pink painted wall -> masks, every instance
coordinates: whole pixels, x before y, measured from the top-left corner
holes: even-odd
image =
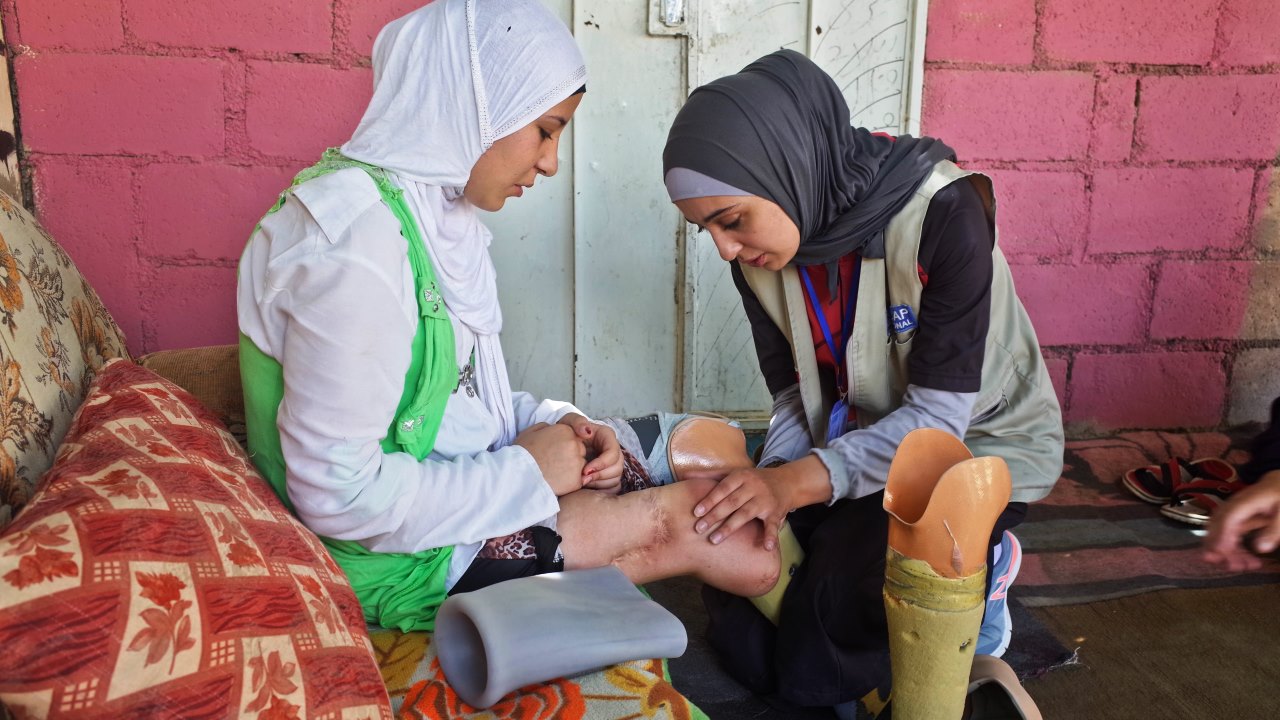
[[[1259,0],[929,0],[923,131],[946,139],[970,167],[988,171],[997,183],[1002,244],[1049,361],[1068,421],[1102,427],[1205,427],[1261,418],[1270,399],[1280,395],[1280,173],[1274,173],[1280,151],[1280,2]]]
[[[1266,0],[930,0],[924,129],[949,141],[970,166],[991,172],[999,187],[1003,244],[1048,354],[1068,419],[1108,427],[1212,426],[1258,417],[1280,383],[1280,173],[1273,174],[1280,145],[1280,4]],[[236,332],[231,298],[236,257],[258,217],[290,176],[350,133],[369,93],[368,53],[378,28],[422,0],[226,0],[216,3],[157,0],[0,0],[6,38],[14,46],[21,138],[37,211],[100,292],[138,351],[228,342]]]
[[[422,4],[422,0],[225,0],[221,2],[173,2],[169,0],[2,0],[5,36],[14,49],[19,125],[37,213],[95,287],[126,332],[134,352],[234,341],[236,333],[233,300],[236,260],[256,221],[295,172],[314,161],[324,148],[344,141],[359,118],[372,88],[368,57],[376,33],[386,22]]]

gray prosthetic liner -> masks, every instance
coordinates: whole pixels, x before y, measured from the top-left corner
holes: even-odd
[[[641,593],[618,568],[610,567],[545,574],[512,580],[448,598],[441,607],[436,620],[435,643],[442,670],[459,697],[476,708],[487,708],[517,688],[533,683],[580,674],[630,660],[683,655],[688,641],[685,628],[674,615]]]

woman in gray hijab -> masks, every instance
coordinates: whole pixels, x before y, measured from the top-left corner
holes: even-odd
[[[1009,269],[995,240],[995,204],[990,179],[957,167],[953,150],[936,139],[876,134],[851,126],[846,100],[832,79],[803,55],[784,49],[696,90],[676,117],[664,153],[664,177],[671,199],[689,221],[707,232],[731,270],[753,334],[762,373],[775,402],[759,468],[730,473],[694,509],[695,530],[716,544],[754,518],[771,530],[763,542],[772,549],[783,520],[788,520],[806,556],[787,589],[776,628],[746,601],[709,588],[703,593],[711,619],[709,637],[736,678],[754,690],[802,705],[842,705],[889,687],[887,631],[882,601],[887,527],[882,501],[889,464],[905,434],[919,428],[938,428],[963,439],[974,454],[1004,457],[1013,475],[1013,498],[995,525],[988,559],[990,592],[977,653],[1001,655],[1010,640],[1004,594],[1022,556],[1010,529],[1024,518],[1027,504],[1048,494],[1060,474],[1063,442],[1060,410],[1031,324],[1015,293]]]

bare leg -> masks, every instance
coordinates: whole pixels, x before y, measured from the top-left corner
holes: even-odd
[[[709,542],[706,535],[695,534],[692,508],[716,483],[706,479],[686,481],[617,496],[586,490],[561,497],[558,524],[567,569],[580,569],[614,564],[634,582],[642,583],[683,575],[693,575],[713,586],[748,598],[766,593],[776,584],[779,572],[778,551],[766,551],[761,547],[763,530],[757,522],[743,528],[718,545]]]

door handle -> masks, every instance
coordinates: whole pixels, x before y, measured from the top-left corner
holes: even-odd
[[[682,25],[684,21],[684,0],[661,0],[661,22],[668,27],[674,27]]]
[[[649,8],[648,19],[648,34],[656,36],[670,36],[687,35],[689,31],[687,0],[646,0]]]

